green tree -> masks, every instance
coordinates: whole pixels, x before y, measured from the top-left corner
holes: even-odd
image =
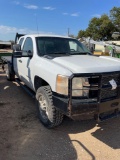
[[[81,29],[78,33],[77,39],[78,38],[86,37],[86,31],[82,30]]]
[[[95,18],[97,17],[92,18],[92,19],[89,24],[88,28],[87,28],[89,36],[93,38],[95,40],[101,39],[102,40],[106,40],[104,39],[110,40],[111,38],[112,33],[115,31],[115,27],[114,25],[108,16],[109,15],[104,14],[99,18]]]
[[[101,38],[101,35],[99,34],[100,26],[100,19],[96,17],[95,17],[91,19],[88,26],[87,30],[87,34],[92,38],[96,40]]]
[[[116,31],[119,31],[120,33],[120,7],[113,7],[110,11],[110,18],[112,22],[115,26],[116,27]]]
[[[100,18],[94,17],[90,20],[88,27],[86,30],[81,30],[78,32],[78,36],[77,36],[78,38],[85,37],[90,37],[94,39],[95,40],[101,39],[102,40],[110,40],[113,38],[111,37],[113,32],[117,32],[118,30],[120,33],[120,7],[113,7],[110,11],[110,16],[109,16],[105,14],[103,14]]]

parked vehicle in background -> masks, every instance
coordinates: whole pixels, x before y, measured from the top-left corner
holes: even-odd
[[[40,120],[47,128],[52,128],[61,124],[63,120],[63,116],[65,115],[73,119],[77,120],[94,118],[98,121],[102,121],[120,114],[120,59],[115,58],[111,57],[107,57],[103,56],[97,57],[91,54],[85,46],[77,40],[73,38],[61,36],[49,35],[41,35],[25,35],[20,37],[16,45],[13,46],[13,55],[11,59],[7,61],[8,67],[6,71],[8,80],[15,80],[15,75],[28,87],[35,93],[36,97],[38,112]]]
[[[94,55],[99,56],[110,56],[120,58],[120,41],[96,41],[92,39],[89,37],[88,38],[82,37],[84,38],[80,38],[79,41],[85,45]]]
[[[117,39],[119,36],[120,38],[120,32],[113,32],[112,37],[112,38]]]

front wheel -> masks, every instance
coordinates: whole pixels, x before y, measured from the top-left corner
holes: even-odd
[[[36,95],[37,105],[38,110],[39,118],[43,125],[47,127],[48,128],[54,128],[56,126],[60,125],[62,123],[63,119],[63,115],[58,109],[57,110],[53,104],[52,97],[52,93],[50,87],[51,86],[42,86],[44,87],[40,87],[37,91]]]

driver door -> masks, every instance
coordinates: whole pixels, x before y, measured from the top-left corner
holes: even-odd
[[[32,57],[22,57],[20,62],[21,64],[20,71],[21,75],[21,79],[25,84],[31,88],[32,84],[31,79],[32,67],[31,63],[32,65]],[[25,40],[24,44],[22,48],[22,55],[26,55],[27,56],[28,54],[32,54],[33,56],[33,42],[32,38],[28,37],[25,39]]]

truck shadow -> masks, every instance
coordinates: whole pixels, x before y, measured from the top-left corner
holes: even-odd
[[[67,118],[66,118],[64,122],[60,127],[56,128],[57,131],[62,132],[68,132],[65,134],[72,134],[81,133],[89,130],[95,128],[93,127],[97,126],[95,131],[90,133],[92,136],[104,143],[110,147],[114,149],[120,149],[120,121],[120,117],[115,118],[111,119],[110,119],[107,121],[102,122],[98,124],[93,120],[81,121],[73,121]]]
[[[120,149],[120,117],[116,117],[118,118],[114,118],[109,120],[105,122],[103,122],[98,125],[99,129],[98,129],[90,135],[98,139],[110,147],[114,149]]]

